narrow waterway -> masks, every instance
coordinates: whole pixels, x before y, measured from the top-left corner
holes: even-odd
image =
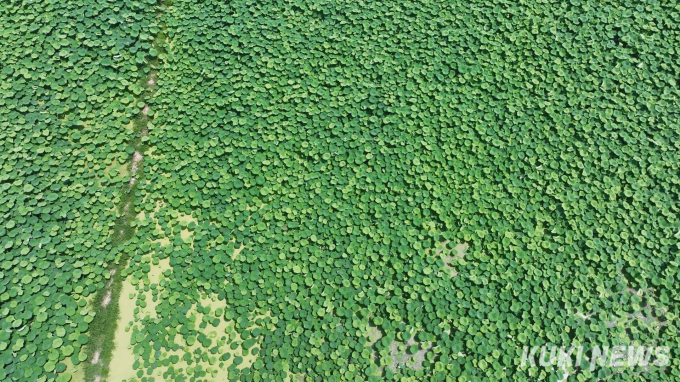
[[[144,137],[148,136],[154,111],[149,107],[148,102],[153,96],[157,86],[156,75],[161,63],[155,54],[145,67],[141,69],[144,74],[140,79],[140,85],[145,90],[136,98],[136,103],[144,103],[133,122],[134,134],[130,146],[133,150],[129,163],[129,180],[121,186],[120,202],[117,207],[119,216],[112,232],[112,243],[114,247],[119,247],[126,242],[135,234],[134,221],[136,217],[135,205],[136,201],[135,193],[138,185],[144,181],[144,157],[149,148]],[[116,263],[109,265],[109,280],[103,289],[99,291],[92,302],[92,308],[96,310],[97,314],[90,327],[90,341],[87,347],[87,353],[88,357],[84,367],[85,381],[90,382],[101,382],[106,381],[109,374],[109,368],[114,348],[114,338],[118,325],[125,325],[119,322],[120,314],[119,298],[124,278],[124,270],[129,260],[127,254],[121,254]],[[159,52],[164,52],[165,38],[164,28],[156,35],[151,48]],[[160,19],[165,10],[172,4],[168,1],[159,0],[156,19],[161,26]]]

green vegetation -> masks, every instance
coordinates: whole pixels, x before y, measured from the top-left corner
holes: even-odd
[[[0,267],[0,381],[68,381],[72,374],[64,372],[69,364],[80,365],[93,350],[83,348],[89,346],[96,306],[87,303],[110,279],[109,269],[119,258],[120,251],[112,244],[112,229],[117,219],[121,185],[127,182],[126,166],[131,154],[127,147],[134,137],[129,125],[140,109],[133,99],[142,90],[135,84],[142,73],[153,32],[153,9],[143,2],[122,1],[110,3],[62,0],[58,1],[7,1],[0,4],[0,95],[0,189]]]
[[[164,85],[153,101],[158,114],[149,142],[155,149],[140,209],[157,216],[160,224],[141,227],[138,239],[170,237],[168,246],[141,244],[134,252],[171,261],[173,280],[158,300],[159,319],[143,324],[150,329],[134,351],[150,355],[155,347],[172,349],[176,332],[158,328],[185,328],[185,312],[205,293],[227,300],[226,319],[237,318],[238,330],[247,331],[256,315],[269,313],[262,323],[260,361],[249,368],[230,367],[231,380],[279,379],[296,374],[315,380],[383,379],[408,375],[424,380],[452,377],[530,380],[529,374],[547,379],[551,370],[518,368],[523,345],[650,342],[676,344],[676,326],[650,327],[608,326],[604,323],[637,308],[630,296],[637,289],[668,319],[677,314],[673,261],[677,262],[678,136],[678,67],[673,53],[678,41],[674,10],[660,6],[634,7],[557,2],[533,5],[456,2],[378,3],[176,2],[164,19],[173,46],[158,77]],[[404,350],[411,355],[432,343],[421,368],[389,368],[392,340],[412,333],[415,340]],[[382,339],[369,347],[369,324],[381,328]],[[450,249],[462,241],[470,245],[466,256],[453,256]],[[164,357],[144,358],[139,370],[152,370]],[[176,214],[191,215],[197,222],[185,226],[176,221]],[[576,313],[603,312],[583,322]],[[143,275],[144,263],[135,262],[130,268]],[[200,331],[186,330],[184,338],[200,335]],[[648,378],[671,372],[650,370]],[[628,381],[634,370],[615,377]],[[587,370],[572,377],[592,378]],[[204,353],[190,354],[199,364]],[[198,371],[191,378],[210,380]]]
[[[84,299],[103,290],[114,263],[127,263],[119,279],[137,288],[131,322],[122,322],[134,360],[129,381],[203,381],[562,380],[564,370],[519,365],[524,345],[669,345],[671,364],[667,368],[568,369],[568,380],[677,380],[680,376],[678,263],[680,171],[680,10],[674,2],[564,1],[327,2],[176,0],[158,15],[162,3],[133,1],[106,3],[62,1],[1,4],[0,164],[0,247],[0,376],[4,380],[67,380],[65,357],[76,366],[85,360],[95,308]],[[116,174],[137,149],[144,152],[144,175],[127,191],[130,173]],[[150,121],[132,122],[144,105],[140,97],[148,98]],[[136,214],[125,217],[117,207],[126,197]],[[146,94],[143,83],[152,74],[159,88]],[[149,137],[137,139],[145,123]]]

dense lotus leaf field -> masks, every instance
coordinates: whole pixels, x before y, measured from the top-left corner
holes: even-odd
[[[85,1],[63,0],[19,1],[10,0],[0,3],[0,182],[0,381],[67,381],[72,379],[66,365],[77,365],[87,359],[85,348],[93,334],[89,329],[95,315],[94,304],[87,305],[110,278],[109,265],[119,257],[113,245],[121,191],[130,154],[128,144],[133,134],[132,119],[139,111],[134,98],[141,90],[137,81],[145,67],[150,44],[157,29],[153,24],[155,2],[145,1]]]
[[[511,381],[680,380],[680,353],[678,331],[680,210],[680,6],[674,1],[213,1],[11,1],[0,5],[0,125],[0,248],[0,376],[9,381],[75,381],[67,369],[88,361],[89,324],[101,313],[88,297],[102,290],[116,261],[126,263],[122,275],[135,293],[133,321],[123,323],[133,364],[108,366],[132,368],[129,381]],[[521,364],[523,348],[546,345],[661,345],[670,347],[668,367],[627,368],[541,367]],[[130,189],[129,165],[138,135],[132,120],[148,103],[148,136],[144,136],[143,177]],[[132,200],[134,221],[121,217],[120,200]],[[152,94],[143,89],[150,72],[156,84]]]

